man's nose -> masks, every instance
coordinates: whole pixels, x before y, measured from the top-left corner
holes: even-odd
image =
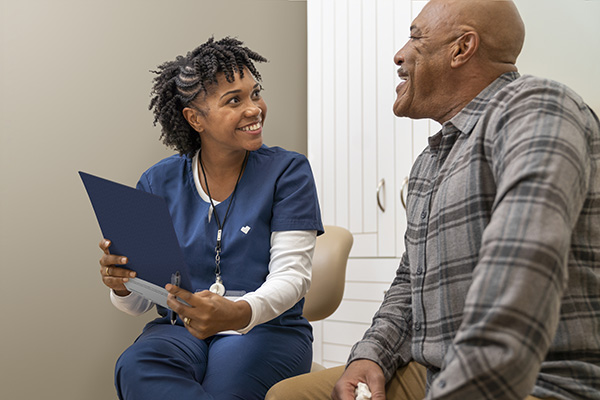
[[[404,62],[404,58],[402,52],[403,48],[399,50],[398,51],[394,57],[394,63],[399,66]]]

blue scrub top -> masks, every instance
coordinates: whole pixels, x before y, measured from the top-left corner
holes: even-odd
[[[260,149],[250,152],[245,170],[241,178],[222,232],[221,274],[226,290],[254,291],[264,282],[269,271],[271,233],[275,231],[296,230],[316,230],[319,234],[324,233],[312,170],[305,156],[277,147],[268,147],[264,145]],[[166,200],[179,242],[190,270],[192,285],[197,290],[206,290],[215,280],[215,252],[217,225],[215,216],[208,220],[210,204],[200,197],[193,178],[192,160],[189,156],[174,155],[159,162],[146,171],[139,180],[137,188],[161,196]],[[308,324],[301,316],[303,299],[298,304],[271,322],[279,325],[293,323]],[[231,196],[215,207],[222,224]]]

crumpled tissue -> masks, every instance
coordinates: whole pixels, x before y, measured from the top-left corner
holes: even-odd
[[[356,389],[355,390],[355,396],[356,396],[355,400],[367,400],[371,399],[371,393],[366,383],[360,382],[359,382]]]

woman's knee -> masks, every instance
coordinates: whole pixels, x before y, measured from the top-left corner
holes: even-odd
[[[137,341],[124,351],[117,361],[115,371],[116,377],[125,377],[134,381],[142,379],[148,374],[163,374],[170,375],[179,371],[187,374],[193,373],[197,379],[199,374],[203,374],[204,371],[199,371],[189,366],[194,366],[196,368],[204,364],[198,361],[198,354],[191,354],[182,346],[170,341],[159,338],[154,338],[141,341]]]

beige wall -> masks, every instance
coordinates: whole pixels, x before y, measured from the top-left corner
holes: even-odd
[[[118,312],[109,302],[107,289],[100,282],[98,270],[100,232],[77,172],[82,170],[133,185],[143,170],[170,153],[158,139],[160,131],[152,126],[152,117],[147,108],[152,75],[147,71],[205,41],[209,37],[237,36],[249,46],[269,59],[270,63],[260,65],[269,113],[264,135],[266,143],[306,152],[306,2],[279,0],[102,0],[0,0],[0,252],[1,256],[0,299],[6,314],[0,332],[0,399],[104,400],[117,398],[113,387],[113,366],[120,352],[131,343],[154,312],[136,319]]]
[[[573,89],[600,115],[600,76],[598,72],[600,61],[600,0],[514,0],[526,25],[526,38],[524,48],[517,62],[521,74],[530,74],[549,78],[565,83]]]

